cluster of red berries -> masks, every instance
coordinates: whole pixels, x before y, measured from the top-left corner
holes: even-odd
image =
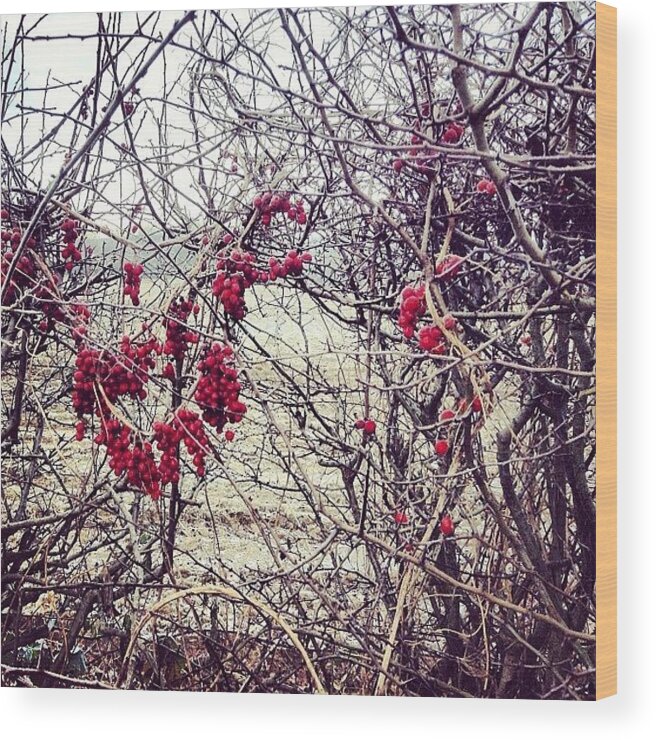
[[[443,354],[447,349],[446,339],[439,327],[432,325],[423,327],[419,330],[418,337],[419,348],[425,351],[434,354]]]
[[[7,291],[3,300],[3,305],[7,306],[12,305],[25,290],[33,287],[36,272],[34,264],[29,255],[23,253],[20,258],[14,271]],[[4,287],[10,264],[14,258],[14,254],[10,249],[3,254],[0,270],[1,270],[1,282]]]
[[[284,278],[289,275],[296,276],[300,276],[303,270],[304,264],[312,261],[312,257],[310,253],[306,252],[299,254],[298,250],[292,249],[287,254],[282,263],[273,257],[269,259],[269,273],[268,278],[274,282],[277,278]]]
[[[67,323],[67,318],[62,308],[61,300],[58,290],[59,276],[55,273],[36,288],[34,295],[39,307],[43,313],[43,317],[39,323],[38,327],[41,332],[45,333],[51,329],[55,323]]]
[[[96,381],[101,382],[108,377],[111,365],[103,359],[100,351],[86,347],[81,347],[76,358],[76,369],[73,376],[73,387],[72,396],[73,408],[80,417],[85,414],[92,414],[96,406]]]
[[[260,213],[260,217],[262,222],[265,226],[271,224],[272,214],[279,213],[286,213],[289,219],[301,225],[307,223],[307,217],[302,200],[298,198],[297,202],[292,204],[289,193],[281,193],[265,192],[256,196],[253,201],[253,205]]]
[[[245,296],[246,290],[258,282],[264,283],[289,276],[301,276],[304,264],[311,261],[312,257],[308,252],[300,253],[292,248],[282,262],[272,256],[269,260],[269,271],[262,270],[257,267],[255,257],[251,254],[236,250],[232,250],[230,254],[224,253],[220,255],[216,265],[217,273],[212,285],[212,293],[220,299],[226,313],[236,320],[241,320],[245,316],[246,310]]]
[[[211,426],[221,433],[227,423],[239,423],[243,418],[247,410],[245,404],[239,400],[241,385],[237,378],[238,374],[233,365],[233,353],[231,347],[215,343],[207,348],[205,355],[198,365],[200,376],[194,396],[195,400],[202,411],[203,419]]]
[[[362,431],[366,435],[373,435],[376,430],[376,421],[369,419],[358,419],[355,423],[355,428]]]
[[[423,173],[428,173],[433,171],[432,163],[439,155],[425,146],[418,148],[414,146],[409,150],[409,156],[407,160],[401,157],[396,158],[392,162],[392,167],[397,174],[401,172],[407,164],[414,164],[419,171]],[[422,140],[418,135],[414,134],[411,137],[411,142],[413,145],[419,144]]]
[[[3,243],[10,248],[16,248],[20,242],[22,237],[22,231],[20,227],[14,226],[12,229],[2,230],[0,237]],[[26,242],[26,249],[33,249],[36,245],[36,240],[30,236]]]
[[[155,367],[156,361],[156,357],[162,353],[162,344],[153,336],[139,342],[135,342],[124,334],[119,345],[120,352],[122,353],[127,369],[133,369],[142,381],[147,383],[149,376],[149,372]]]
[[[419,348],[424,351],[435,354],[443,354],[447,348],[447,339],[442,330],[436,326],[432,325],[423,327],[419,330],[418,337]],[[450,315],[446,315],[443,320],[445,329],[451,331],[457,328],[457,322],[454,317]]]
[[[407,340],[413,338],[417,329],[418,321],[426,314],[427,308],[425,286],[420,285],[416,287],[407,286],[402,290],[398,324]],[[441,328],[434,325],[420,327],[418,334],[418,343],[421,350],[435,354],[443,354],[447,348],[448,340]],[[458,325],[456,319],[448,313],[443,320],[444,328],[449,331],[455,330]],[[457,269],[452,265],[443,275],[450,275],[450,269]]]
[[[437,278],[446,280],[454,278],[460,273],[462,266],[464,262],[464,258],[458,255],[450,254],[445,257],[436,264],[435,269],[435,274]]]
[[[119,397],[127,395],[134,399],[144,400],[147,395],[146,383],[148,383],[150,371],[155,367],[156,356],[161,353],[161,345],[154,337],[140,343],[134,343],[125,335],[120,342],[120,355],[94,349],[83,345],[79,347],[76,359],[76,369],[73,376],[73,387],[72,396],[73,406],[78,416],[94,413],[94,408],[98,414],[108,413],[107,405],[97,386],[101,388],[110,403],[114,403]]]
[[[55,273],[47,278],[46,282],[39,285],[35,291],[35,297],[38,306],[43,313],[43,317],[38,325],[39,330],[44,334],[49,331],[58,323],[70,326],[72,340],[78,345],[85,339],[87,332],[87,325],[91,315],[91,311],[85,303],[75,302],[66,307],[63,303],[58,291],[59,276]]]
[[[80,261],[82,257],[80,250],[76,246],[75,242],[78,237],[78,222],[70,218],[66,218],[60,223],[60,228],[63,233],[63,247],[61,253],[62,259],[65,259],[65,269],[70,272],[76,263]]]
[[[209,441],[205,432],[202,420],[195,412],[187,409],[179,409],[176,413],[171,424],[157,422],[153,425],[154,437],[157,449],[162,452],[159,469],[162,485],[179,482],[180,473],[179,456],[179,446],[182,441],[192,459],[198,477],[203,477],[206,471],[205,464],[205,458],[209,448]]]
[[[22,292],[34,286],[34,279],[36,272],[35,265],[28,251],[23,252],[13,273],[11,282],[2,304],[12,305]],[[22,235],[21,229],[17,226],[10,230],[1,230],[0,239],[6,249],[2,256],[2,260],[0,265],[2,286],[4,286],[9,267],[14,258],[14,251],[21,241]],[[31,251],[36,245],[36,240],[31,236],[26,242],[26,248]],[[1,219],[6,221],[9,217],[8,210],[2,209],[5,214]]]
[[[427,307],[425,297],[425,286],[421,285],[417,287],[406,286],[401,293],[401,298],[400,311],[398,323],[403,332],[404,336],[409,339],[413,337],[416,329],[418,319],[426,313]]]
[[[130,297],[134,306],[138,306],[140,302],[139,296],[141,283],[141,276],[144,270],[143,265],[126,262],[123,267],[125,275],[124,288],[123,292],[125,296]]]
[[[154,440],[156,447],[162,454],[160,459],[159,470],[162,486],[169,483],[178,484],[180,477],[179,452],[179,443],[181,439],[181,435],[179,429],[173,424],[168,424],[164,422],[156,422],[153,424]]]
[[[87,325],[91,316],[91,312],[88,306],[84,303],[78,303],[71,304],[72,321],[71,334],[74,341],[78,344],[83,341],[87,333]]]
[[[169,355],[179,360],[183,358],[187,351],[190,344],[198,344],[198,334],[190,329],[187,324],[190,314],[197,315],[200,309],[198,305],[190,299],[179,297],[171,303],[163,322],[166,330],[166,338],[163,348],[164,354]],[[165,367],[165,377],[169,377],[166,373]]]
[[[427,100],[419,106],[420,116],[417,120],[414,126],[414,132],[409,139],[412,147],[409,151],[409,155],[408,160],[401,158],[393,159],[392,166],[396,173],[400,173],[407,164],[414,164],[420,173],[430,173],[435,171],[433,163],[439,156],[438,152],[433,151],[426,145],[427,141],[421,134],[424,124],[424,119],[431,119],[431,105]]]
[[[129,426],[112,417],[103,418],[101,430],[94,439],[95,444],[107,447],[109,459],[109,466],[118,477],[126,472],[129,485],[148,494],[156,501],[161,495],[161,488],[160,484],[161,476],[155,459],[151,443],[135,439],[135,435]]]
[[[254,255],[234,249],[228,254],[224,253],[219,256],[216,267],[217,273],[212,285],[212,294],[220,299],[226,313],[236,320],[242,320],[246,312],[246,306],[244,297],[246,289],[250,287],[259,280],[267,280],[267,273],[259,270],[255,263]]]
[[[441,143],[448,144],[454,144],[459,142],[464,132],[464,127],[456,122],[448,123],[443,132],[441,138]]]
[[[456,419],[458,414],[463,416],[469,413],[481,413],[483,409],[483,403],[481,398],[477,395],[471,399],[463,398],[458,401],[457,406],[457,413],[452,409],[443,409],[439,415],[439,421],[442,423],[447,423]]]
[[[478,193],[485,194],[490,196],[494,196],[497,191],[496,186],[492,180],[486,179],[482,179],[476,184],[476,189]]]
[[[197,413],[187,409],[179,409],[174,420],[182,436],[181,438],[186,448],[187,452],[192,458],[193,464],[199,477],[203,477],[205,473],[205,458],[209,450],[209,440],[205,432],[203,422]]]
[[[393,517],[396,524],[402,525],[407,524],[409,520],[407,514],[403,511],[399,510],[394,513]]]
[[[160,477],[159,471],[153,454],[151,442],[136,442],[131,451],[131,456],[127,463],[126,467],[128,482],[132,487],[139,489],[151,496],[152,500],[157,500],[161,496]],[[118,475],[118,470],[114,470]]]

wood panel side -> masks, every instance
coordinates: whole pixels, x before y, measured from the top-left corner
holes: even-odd
[[[600,699],[617,693],[617,546],[616,531],[617,493],[617,209],[617,9],[597,2],[596,54],[597,114],[596,134],[597,158],[596,184],[597,288],[597,393],[596,415],[597,437],[597,482],[596,595],[597,601],[596,698]]]

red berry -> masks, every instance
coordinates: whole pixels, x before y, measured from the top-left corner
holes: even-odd
[[[408,522],[408,518],[404,511],[396,511],[394,514],[394,519],[395,523],[400,524],[407,524]]]
[[[444,515],[440,522],[440,531],[445,537],[453,535],[455,529],[454,524],[452,518],[448,515]]]
[[[370,435],[374,434],[376,430],[376,422],[370,419],[366,419],[364,423],[363,429],[366,435]]]
[[[462,128],[456,124],[451,123],[447,127],[442,135],[441,139],[442,143],[446,143],[450,144],[458,142],[462,134]]]
[[[447,256],[436,264],[435,270],[435,274],[438,279],[450,279],[456,277],[460,270],[464,261],[464,259],[460,256],[451,254]]]
[[[494,195],[496,192],[496,186],[491,180],[487,179],[481,179],[477,184],[476,188],[477,192],[488,195]]]
[[[444,326],[447,330],[452,331],[457,328],[457,320],[449,314],[444,317],[443,322]]]
[[[482,402],[480,397],[476,396],[472,401],[472,403],[471,407],[474,412],[478,413],[482,411]]]
[[[235,434],[236,433],[232,430],[227,430],[225,433],[225,437],[226,441],[230,442],[234,440]]]
[[[447,422],[452,421],[455,417],[455,412],[450,409],[445,409],[440,413],[439,418],[439,422]]]
[[[405,164],[403,159],[398,158],[394,160],[393,161],[392,166],[395,171],[395,172],[399,173],[403,169],[404,165]]]
[[[442,456],[446,455],[449,449],[449,444],[447,440],[443,439],[437,439],[434,445],[435,451],[438,455]]]

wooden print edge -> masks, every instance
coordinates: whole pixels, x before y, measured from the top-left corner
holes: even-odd
[[[596,131],[597,163],[596,177],[597,293],[597,397],[596,409],[597,449],[596,572],[597,621],[596,626],[596,698],[601,699],[617,693],[617,545],[616,526],[617,504],[617,337],[616,333],[617,299],[616,271],[617,248],[617,9],[597,2],[596,50],[597,118]]]

